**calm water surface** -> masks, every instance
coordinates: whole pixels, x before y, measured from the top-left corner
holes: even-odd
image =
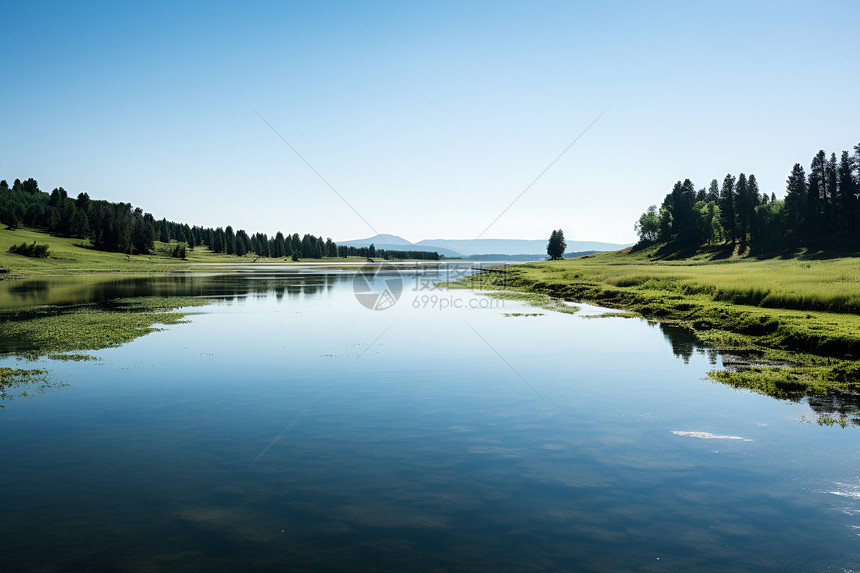
[[[132,288],[53,281],[34,294],[3,292],[0,301],[13,307],[22,301],[72,302],[148,293],[217,295],[211,305],[193,309],[189,321],[116,348],[93,352],[99,362],[18,361],[10,355],[0,360],[2,366],[46,367],[69,388],[9,403],[0,414],[0,550],[3,571],[296,570],[455,571],[589,570],[600,571],[756,570],[851,571],[860,568],[860,432],[805,423],[814,413],[807,402],[784,402],[711,383],[702,377],[723,359],[696,351],[683,334],[635,319],[580,317],[601,310],[588,307],[576,315],[554,313],[461,291],[427,290],[429,271],[402,272],[403,290],[398,303],[384,311],[368,311],[354,296],[354,269],[270,269],[227,274],[216,272],[140,283]]]

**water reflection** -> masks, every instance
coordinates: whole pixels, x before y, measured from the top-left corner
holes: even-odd
[[[312,295],[331,290],[335,284],[353,280],[356,272],[362,267],[352,266],[346,267],[329,266],[323,267],[296,266],[282,267],[240,267],[224,271],[163,273],[144,275],[92,274],[87,275],[0,281],[0,311],[46,305],[64,305],[98,303],[114,299],[153,296],[165,297],[178,296],[234,298],[253,294],[263,296],[273,292],[278,301],[286,296]],[[444,278],[439,274],[438,265],[403,265],[393,273],[427,275],[430,282]],[[446,263],[446,273],[456,266],[459,277],[472,273],[474,264]]]
[[[328,273],[293,271],[271,271],[250,276],[238,273],[212,274],[195,273],[119,276],[114,275],[104,276],[95,275],[17,280],[0,282],[0,309],[16,309],[45,305],[64,305],[98,303],[115,299],[154,296],[236,297],[251,294],[265,295],[273,291],[279,300],[286,294],[292,296],[304,294],[311,295],[330,289],[336,282],[349,280],[349,275],[342,273]]]
[[[756,350],[723,350],[707,347],[702,344],[696,333],[686,328],[670,324],[648,321],[649,326],[658,327],[671,347],[674,355],[688,365],[694,353],[706,357],[710,364],[716,366],[720,365],[727,370],[742,371],[758,366],[790,366],[785,362],[764,364],[761,360],[763,353]],[[817,417],[816,422],[823,425],[838,425],[860,427],[860,395],[830,389],[825,396],[801,396],[788,398],[778,397],[796,402],[806,401]]]
[[[183,325],[100,354],[99,363],[57,363],[57,372],[74,384],[74,391],[51,394],[32,408],[9,407],[0,420],[0,455],[7,467],[0,474],[0,550],[5,570],[79,571],[141,569],[168,570],[566,571],[575,570],[817,570],[858,568],[853,518],[841,509],[855,511],[856,439],[841,431],[815,431],[784,421],[792,404],[757,399],[697,380],[705,370],[689,332],[649,327],[639,321],[580,321],[554,312],[528,319],[506,318],[502,311],[416,311],[407,299],[385,312],[368,312],[354,299],[351,271],[293,271],[175,276],[139,292],[213,296],[220,301]],[[128,296],[128,281],[122,287],[77,288],[102,297]],[[742,436],[750,440],[700,440],[672,433]],[[279,441],[257,463],[254,459],[278,435]],[[372,339],[396,320],[388,335],[374,345]],[[661,332],[674,351],[689,367],[667,353]],[[823,401],[820,408],[840,408],[846,401]],[[53,283],[34,289],[51,296]],[[634,361],[627,352],[647,349]],[[491,349],[463,321],[487,338]]]
[[[812,396],[808,398],[808,404],[819,417],[818,422],[829,425],[836,423],[844,426],[849,425],[860,428],[860,395],[830,389],[825,396]]]
[[[697,350],[704,356],[707,349],[698,344],[698,339],[695,334],[685,328],[669,324],[656,322],[648,321],[649,326],[653,327],[657,326],[663,334],[665,338],[669,343],[675,356],[683,360],[685,364],[688,364],[690,359]],[[708,356],[710,364],[716,364],[716,354]]]

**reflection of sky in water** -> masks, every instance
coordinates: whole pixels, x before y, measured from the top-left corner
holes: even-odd
[[[190,322],[98,354],[99,363],[48,363],[73,388],[9,407],[0,416],[1,491],[0,550],[11,569],[199,569],[545,570],[678,569],[747,570],[840,570],[860,567],[857,546],[860,477],[856,432],[795,423],[808,406],[737,391],[702,379],[709,357],[695,352],[678,361],[660,332],[641,320],[586,319],[549,312],[537,317],[504,317],[505,312],[530,312],[520,303],[506,301],[496,309],[469,309],[469,301],[486,298],[459,291],[416,291],[408,280],[395,308],[373,313],[355,302],[350,276],[249,279],[264,286],[246,295],[233,278],[219,301],[193,315]],[[461,301],[463,309],[415,306],[415,297],[429,294]],[[512,367],[565,419],[560,420]]]

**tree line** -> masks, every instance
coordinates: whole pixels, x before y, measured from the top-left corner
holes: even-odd
[[[407,259],[430,260],[440,260],[440,255],[434,251],[418,251],[412,250],[404,251],[398,250],[376,249],[373,243],[368,247],[342,246],[337,246],[337,252],[339,257],[357,256],[369,258],[382,258],[386,260],[403,260]]]
[[[796,162],[787,179],[785,197],[778,200],[775,193],[761,193],[754,174],[725,175],[721,183],[714,178],[707,188],[696,189],[690,179],[676,182],[672,190],[664,199],[659,209],[653,204],[641,215],[634,227],[641,242],[670,241],[687,244],[748,243],[767,240],[780,240],[789,237],[812,237],[826,235],[860,237],[860,143],[852,154],[843,150],[839,159],[834,152],[828,157],[823,149],[813,156],[808,175],[802,165]]]
[[[16,179],[10,188],[6,180],[0,181],[0,222],[12,229],[22,226],[43,229],[60,236],[89,239],[95,249],[132,254],[153,253],[156,240],[166,243],[175,241],[193,250],[197,245],[204,245],[213,252],[242,256],[253,253],[260,257],[283,258],[319,258],[357,256],[399,259],[439,259],[438,253],[421,251],[390,251],[362,248],[339,246],[330,239],[307,234],[285,234],[279,231],[272,238],[263,233],[248,234],[244,229],[235,230],[232,226],[209,228],[156,219],[150,214],[127,203],[113,203],[103,200],[92,200],[87,193],[81,193],[73,200],[61,186],[49,194],[40,190],[34,178],[23,181]]]

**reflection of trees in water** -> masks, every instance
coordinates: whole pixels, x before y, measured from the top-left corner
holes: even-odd
[[[687,364],[695,352],[707,357],[710,364],[715,365],[720,357],[724,366],[732,370],[744,370],[756,365],[754,362],[755,356],[738,352],[721,352],[717,349],[704,347],[694,332],[682,327],[664,323],[648,322],[649,326],[658,326],[665,338],[670,344],[673,354]],[[831,389],[826,395],[789,398],[779,397],[794,401],[807,400],[810,407],[818,417],[817,423],[829,425],[835,424],[860,427],[860,396]]]
[[[348,274],[293,273],[251,273],[218,275],[186,274],[126,277],[95,278],[91,276],[13,281],[6,281],[0,287],[0,300],[6,299],[13,306],[98,303],[114,299],[153,296],[210,296],[238,300],[250,294],[266,297],[273,292],[278,300],[282,300],[285,293],[291,296],[303,294],[315,295],[333,288],[336,283],[351,280]]]
[[[824,423],[833,422],[856,427],[860,427],[860,395],[852,394],[836,390],[832,390],[823,396],[810,396],[808,399],[808,404],[815,413],[819,415],[819,423],[826,422]]]
[[[649,326],[658,326],[665,338],[670,344],[673,353],[676,357],[681,358],[686,365],[695,352],[707,358],[710,364],[715,365],[720,354],[716,349],[711,348],[707,348],[701,345],[699,340],[695,333],[685,328],[669,324],[648,321]]]

